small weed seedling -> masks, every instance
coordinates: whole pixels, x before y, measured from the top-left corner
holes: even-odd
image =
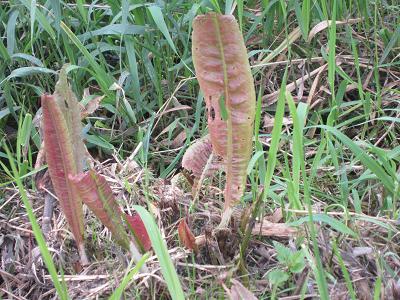
[[[272,294],[271,298],[275,298],[276,294],[277,288],[281,286],[296,274],[300,273],[304,270],[305,266],[304,255],[302,250],[294,251],[285,246],[278,242],[274,241],[274,247],[277,253],[277,257],[280,266],[268,272],[268,279],[270,283],[273,287]]]

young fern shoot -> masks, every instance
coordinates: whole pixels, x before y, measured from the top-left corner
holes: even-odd
[[[252,152],[252,139],[255,110],[255,90],[246,49],[242,35],[237,22],[232,15],[224,15],[213,13],[197,16],[193,23],[192,47],[193,59],[197,78],[205,99],[207,108],[208,126],[214,153],[222,157],[224,161],[224,168],[226,175],[226,183],[224,193],[225,203],[220,228],[228,227],[233,210],[233,206],[239,202],[244,192],[247,166]]]
[[[89,170],[88,172],[69,177],[71,183],[78,193],[82,200],[89,208],[111,232],[114,240],[131,253],[132,257],[137,264],[141,259],[141,255],[137,245],[127,234],[126,229],[124,215],[125,215],[120,209],[114,197],[111,189],[104,177],[98,174],[93,170]],[[139,244],[146,250],[148,250],[151,243],[140,217],[138,218],[130,217],[131,222],[129,224]],[[141,269],[145,272],[148,272],[146,265],[143,265]]]
[[[84,230],[82,202],[79,196],[68,179],[69,174],[74,175],[82,172],[85,154],[85,150],[81,133],[81,119],[80,115],[79,104],[68,84],[66,72],[65,67],[60,71],[60,76],[53,95],[43,95],[41,99],[43,115],[43,132],[44,146],[50,177],[61,207],[75,239],[80,256],[81,262],[85,266],[88,262],[84,246]]]
[[[141,255],[136,242],[142,250],[146,251],[151,248],[151,243],[143,222],[138,215],[132,216],[125,215],[120,209],[113,196],[111,189],[104,178],[92,170],[83,174],[84,161],[86,151],[81,134],[81,113],[79,103],[68,84],[66,70],[66,65],[61,70],[59,80],[56,85],[55,94],[42,96],[44,150],[45,150],[49,173],[61,207],[75,239],[83,266],[89,264],[84,245],[84,232],[82,200],[111,232],[114,239],[123,247],[129,251],[136,262],[140,261]],[[136,239],[131,239],[126,231],[126,222]],[[147,271],[146,265],[141,270]]]

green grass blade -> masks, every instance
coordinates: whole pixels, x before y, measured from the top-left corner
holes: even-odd
[[[302,11],[301,11],[303,27],[304,39],[306,40],[308,37],[310,22],[311,11],[310,0],[304,0],[302,6]]]
[[[62,30],[66,33],[69,38],[81,52],[87,60],[93,69],[93,74],[101,87],[104,93],[109,94],[109,87],[112,85],[113,81],[112,77],[108,75],[104,69],[97,63],[93,57],[82,43],[70,29],[64,22],[61,22],[61,26]]]
[[[172,299],[177,300],[182,300],[186,298],[183,291],[177,274],[171,259],[168,253],[168,249],[165,241],[162,237],[157,225],[152,215],[144,208],[135,204],[133,207],[142,219],[152,243],[152,246],[159,260],[161,271],[166,282]]]
[[[225,12],[226,16],[227,14],[231,14],[232,9],[233,5],[233,0],[226,0],[225,3]]]
[[[156,25],[161,32],[164,36],[170,46],[175,53],[178,54],[178,53],[170,35],[168,28],[166,24],[160,7],[154,5],[147,8],[150,12]]]
[[[290,93],[287,91],[286,96],[289,108],[293,121],[293,147],[292,170],[292,178],[294,190],[293,201],[293,205],[295,209],[302,209],[302,206],[300,202],[300,192],[299,188],[300,184],[300,168],[301,162],[304,158],[303,147],[303,128],[304,120],[301,124],[298,114],[294,101]],[[300,103],[298,107],[303,107],[300,105],[306,105]]]
[[[36,9],[36,0],[31,0],[30,15],[30,36],[32,49],[32,53],[34,53],[33,45],[34,27],[35,23]]]
[[[145,254],[144,254],[140,260],[141,261],[138,261],[133,269],[126,273],[121,283],[111,296],[110,295],[109,300],[120,300],[124,291],[129,283],[132,279],[134,275],[135,275],[139,272],[141,267],[145,264],[146,260],[149,258],[149,254],[147,253]]]
[[[277,162],[277,154],[279,146],[279,142],[281,138],[281,134],[283,123],[283,118],[285,107],[285,97],[288,67],[286,67],[281,86],[276,109],[273,129],[271,135],[271,141],[267,159],[268,161],[265,179],[264,180],[264,185],[263,202],[265,202],[271,182],[273,175],[274,170]]]
[[[5,48],[4,44],[2,40],[0,40],[0,57],[2,57],[4,61],[4,62],[8,62],[10,60],[10,56],[8,52],[6,46]]]
[[[52,9],[52,11],[55,17],[55,26],[57,33],[58,35],[60,31],[60,24],[62,16],[61,3],[61,1],[55,0],[50,0],[50,4]]]
[[[133,91],[135,99],[139,104],[141,102],[140,85],[138,70],[138,66],[135,52],[134,43],[134,39],[131,37],[126,36],[124,37],[127,54],[129,66],[130,74],[132,78]]]
[[[338,130],[336,128],[324,125],[320,125],[315,127],[326,130],[331,133],[351,150],[356,156],[360,161],[363,164],[375,174],[376,176],[382,183],[391,193],[395,193],[395,185],[392,178],[391,178],[377,161],[372,158],[359,146],[355,143],[349,138]]]
[[[333,9],[328,39],[329,52],[328,57],[328,80],[331,92],[332,98],[332,104],[336,106],[335,91],[335,82],[336,60],[336,0],[334,0],[333,3]]]
[[[56,72],[50,69],[41,67],[21,67],[13,70],[8,77],[7,77],[2,81],[0,82],[0,86],[5,82],[13,78],[17,78],[24,77],[37,74],[56,74]]]
[[[351,298],[352,300],[356,300],[356,294],[354,290],[350,275],[347,269],[343,259],[338,249],[338,247],[336,241],[334,241],[333,245],[333,249],[334,253],[338,260],[341,270],[343,274],[344,279]]]
[[[334,229],[341,233],[349,235],[355,238],[359,237],[358,236],[354,231],[349,228],[344,224],[336,219],[326,214],[313,214],[312,217],[313,222],[322,222],[327,224]],[[298,226],[308,221],[310,216],[306,216],[301,218],[296,221],[290,223],[287,225],[294,226]]]
[[[389,54],[390,52],[399,40],[400,38],[400,25],[398,25],[394,33],[380,58],[379,63],[380,65],[383,64],[383,63]]]
[[[9,56],[11,56],[14,52],[16,45],[16,40],[15,31],[16,27],[17,19],[19,15],[19,11],[17,10],[13,10],[10,14],[7,24],[6,30],[7,34],[7,51]]]
[[[300,103],[298,109],[296,109],[293,99],[290,93],[287,93],[287,99],[290,111],[293,119],[294,127],[294,132],[293,159],[300,161],[300,169],[298,175],[302,174],[304,190],[304,199],[309,215],[301,219],[309,222],[310,235],[317,267],[314,271],[321,299],[328,300],[329,296],[327,284],[321,259],[320,257],[318,245],[316,237],[316,230],[313,221],[314,217],[312,213],[312,208],[310,196],[310,190],[305,167],[304,154],[303,147],[304,149],[303,131],[307,107]],[[322,217],[324,219],[342,230],[346,230],[347,227],[343,229],[343,224],[332,218],[334,220],[326,220],[326,218]],[[296,190],[297,193],[298,186]]]
[[[12,55],[11,58],[12,59],[14,60],[18,58],[26,60],[35,65],[39,67],[44,67],[44,66],[40,59],[37,58],[31,55],[23,53],[16,53]]]
[[[111,24],[95,30],[87,32],[76,37],[81,41],[84,41],[90,38],[98,36],[121,35],[139,35],[144,33],[146,28],[146,27],[138,25],[126,24],[128,25],[118,24]]]
[[[65,282],[59,281],[56,268],[52,259],[39,225],[35,216],[32,208],[29,201],[24,187],[15,164],[11,153],[9,149],[4,142],[3,147],[7,154],[8,158],[12,171],[14,179],[17,185],[28,216],[28,218],[31,224],[33,232],[42,256],[44,262],[50,274],[55,288],[57,292],[60,299],[65,300],[69,299],[67,289]]]
[[[41,26],[50,36],[52,40],[55,40],[56,38],[56,34],[46,17],[41,11],[36,8],[34,16],[34,18]],[[27,11],[31,11],[31,6],[32,2],[27,0],[20,0],[20,2],[29,10]]]
[[[240,30],[243,32],[243,17],[244,1],[242,0],[237,0],[238,17]]]

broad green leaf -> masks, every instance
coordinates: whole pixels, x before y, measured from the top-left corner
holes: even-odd
[[[268,280],[272,285],[277,285],[279,286],[285,282],[289,279],[289,274],[286,272],[280,269],[276,269],[271,271],[267,274]]]
[[[297,251],[293,253],[290,258],[289,269],[292,273],[298,273],[302,272],[305,267],[304,256],[303,251]]]
[[[289,263],[290,257],[295,253],[289,249],[289,248],[278,242],[274,241],[273,240],[273,244],[277,254],[278,261],[282,264],[287,266]]]

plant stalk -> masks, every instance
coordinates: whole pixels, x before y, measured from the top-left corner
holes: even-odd
[[[141,261],[142,256],[139,251],[136,245],[133,241],[131,241],[129,247],[130,252],[133,260],[137,263]],[[149,273],[149,269],[147,267],[145,261],[140,269],[141,272],[145,273]]]
[[[264,187],[254,203],[250,219],[246,227],[246,230],[242,241],[240,247],[240,263],[239,261],[240,267],[241,265],[240,270],[246,270],[245,272],[247,273],[247,271],[245,265],[245,255],[250,239],[252,231],[256,222],[255,222],[260,210],[261,205],[263,197],[265,192]]]
[[[85,247],[84,249],[84,244],[79,244],[78,246],[77,244],[78,250],[78,251],[80,258],[80,262],[82,266],[86,266],[89,265],[89,260],[86,254]]]
[[[224,211],[222,215],[220,224],[218,226],[219,229],[227,228],[230,226],[228,226],[232,216],[233,212],[234,211],[232,207],[228,206]]]

